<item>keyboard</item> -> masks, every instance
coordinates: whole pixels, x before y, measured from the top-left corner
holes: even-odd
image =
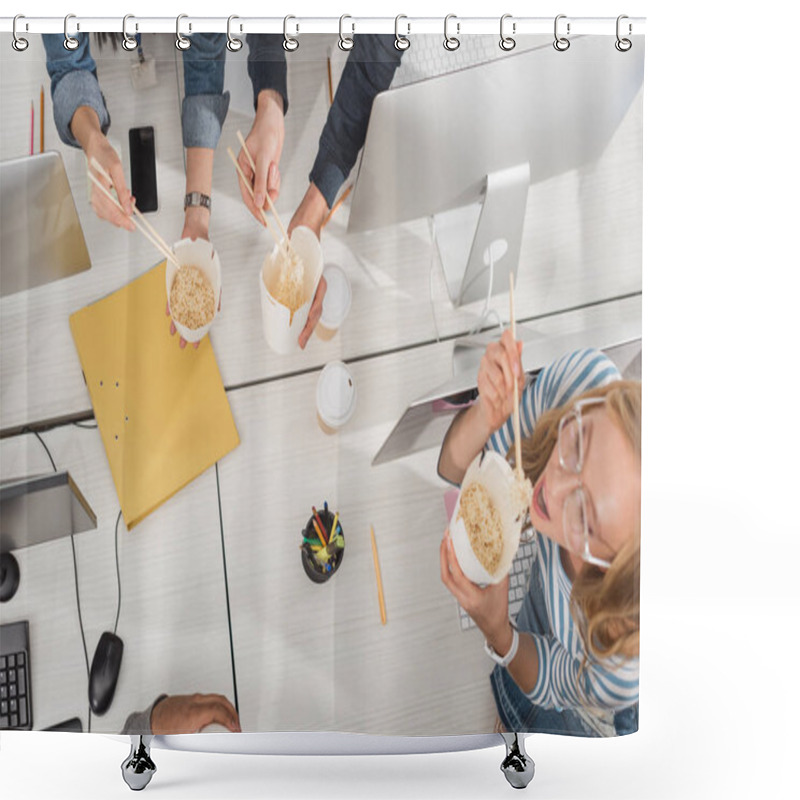
[[[32,730],[32,724],[28,627],[27,621],[0,625],[0,730]]]
[[[509,573],[509,617],[514,620],[522,605],[527,588],[531,568],[536,552],[535,540],[520,545]],[[462,632],[476,627],[475,623],[463,608],[458,604],[459,622]]]

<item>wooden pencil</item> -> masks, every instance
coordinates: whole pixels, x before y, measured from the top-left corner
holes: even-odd
[[[374,528],[371,524],[370,528],[372,551],[377,584],[379,604],[382,624],[386,625],[387,619],[380,567],[374,530]]]

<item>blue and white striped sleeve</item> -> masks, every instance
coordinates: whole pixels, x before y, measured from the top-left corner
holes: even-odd
[[[572,657],[555,638],[530,633],[534,641],[539,659],[539,670],[536,684],[527,696],[534,703],[545,708],[562,707],[584,707],[589,706],[611,710],[619,710],[632,705],[638,701],[639,673],[639,658],[627,659],[616,657],[605,662],[590,661],[581,675],[581,658]]]
[[[599,350],[588,348],[566,354],[540,371],[535,380],[525,388],[520,399],[520,421],[522,438],[528,438],[532,433],[537,419],[545,411],[564,404],[574,397],[592,389],[621,378],[619,371],[612,361]],[[502,454],[507,453],[513,442],[513,415],[489,438],[486,448]]]

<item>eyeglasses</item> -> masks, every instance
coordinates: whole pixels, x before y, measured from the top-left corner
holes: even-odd
[[[587,505],[587,495],[579,478],[579,485],[566,497],[563,508],[563,522],[567,547],[588,563],[608,569],[612,562],[593,556],[590,550]],[[582,472],[585,455],[585,447],[583,435],[582,410],[588,406],[604,404],[605,398],[587,398],[576,403],[573,407],[559,422],[557,445],[560,465],[566,471],[579,476]]]

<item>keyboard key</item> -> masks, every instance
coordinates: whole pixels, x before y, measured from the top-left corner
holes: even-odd
[[[9,698],[13,698],[17,696],[17,683],[13,683],[8,686],[9,692]]]
[[[0,685],[6,684],[7,682],[7,673],[6,671],[2,671],[1,673],[0,671]]]
[[[15,667],[16,665],[16,659],[15,654],[12,654],[7,657],[7,667],[10,669]]]
[[[0,656],[0,670],[5,670],[7,666],[6,657],[4,656]]]
[[[17,654],[17,666],[20,667],[25,665],[26,655],[24,651],[23,651]]]
[[[18,712],[18,702],[16,698],[10,699],[8,704],[9,706],[9,711],[13,714]]]
[[[24,695],[27,694],[26,687],[26,675],[24,667],[18,667],[17,672],[17,679],[19,695],[20,694]]]
[[[12,714],[10,718],[10,726],[11,728],[15,728],[19,727],[19,722],[18,715],[16,714]]]
[[[7,670],[7,679],[9,684],[16,683],[16,669],[11,668]]]
[[[3,685],[1,686],[0,687],[0,700],[7,700],[8,696],[8,689],[7,685]]]
[[[23,703],[20,707],[19,718],[20,727],[26,727],[28,724],[27,703]]]
[[[8,714],[8,701],[3,700],[5,701],[0,701],[0,714],[4,716]]]
[[[6,715],[0,715],[0,729],[7,729],[9,726],[9,717]]]

